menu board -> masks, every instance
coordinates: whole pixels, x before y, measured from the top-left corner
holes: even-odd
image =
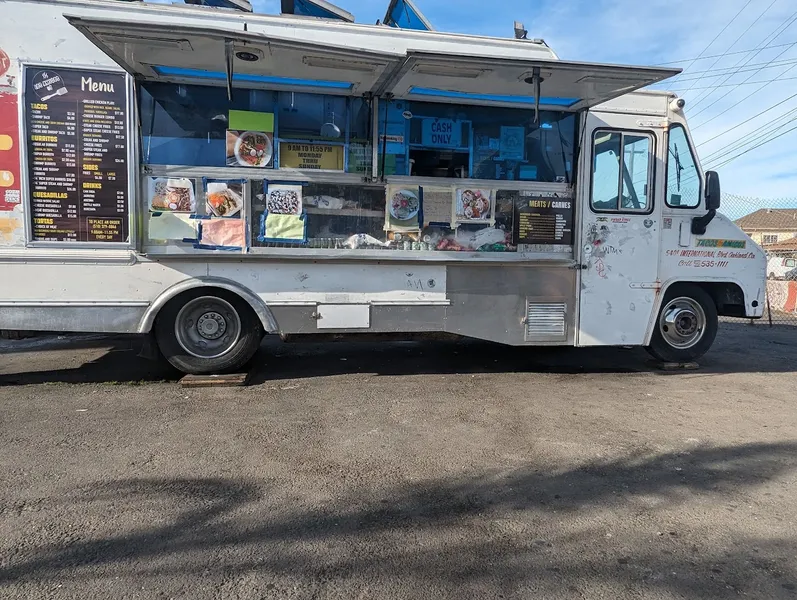
[[[515,220],[515,239],[518,244],[544,244],[571,245],[573,241],[573,199],[566,198],[532,197],[524,196],[524,192],[519,192],[519,197],[516,201],[517,216]]]
[[[129,236],[128,155],[126,80],[123,74],[81,69],[28,67],[25,73],[25,131],[27,143],[28,180],[31,206],[32,236],[33,241],[106,243],[127,241]]]

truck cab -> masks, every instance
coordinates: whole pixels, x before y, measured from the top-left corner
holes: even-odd
[[[582,179],[580,188],[581,222],[581,276],[578,344],[584,346],[606,344],[646,345],[661,360],[682,361],[697,359],[710,347],[716,333],[718,316],[761,318],[766,290],[764,278],[765,253],[751,238],[720,212],[720,186],[718,173],[702,171],[686,119],[684,101],[671,93],[642,91],[628,94],[589,110],[582,136],[584,154],[581,169],[590,176]]]

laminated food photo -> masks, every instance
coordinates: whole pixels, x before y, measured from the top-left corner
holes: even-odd
[[[206,184],[206,202],[208,214],[217,217],[227,217],[227,218],[239,216],[244,205],[244,200],[243,181],[208,181]]]
[[[192,213],[196,211],[196,200],[193,180],[185,178],[149,178],[149,201],[150,209],[154,212],[185,212]]]

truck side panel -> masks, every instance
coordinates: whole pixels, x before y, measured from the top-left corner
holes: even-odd
[[[0,247],[15,247],[24,245],[24,224],[22,210],[20,154],[19,112],[18,101],[19,66],[5,43],[0,40]]]

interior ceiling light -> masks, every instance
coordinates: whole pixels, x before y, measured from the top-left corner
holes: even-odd
[[[428,65],[420,64],[413,67],[413,72],[423,75],[431,75],[441,77],[451,77],[475,79],[486,73],[490,73],[490,69],[468,68],[455,67],[444,65]]]
[[[235,56],[239,59],[246,62],[255,62],[259,60],[259,56],[254,53],[246,51],[235,51]]]
[[[154,48],[167,49],[193,50],[190,42],[186,39],[170,39],[114,33],[103,33],[97,35],[98,39],[108,44],[122,43],[129,44],[145,44]]]

